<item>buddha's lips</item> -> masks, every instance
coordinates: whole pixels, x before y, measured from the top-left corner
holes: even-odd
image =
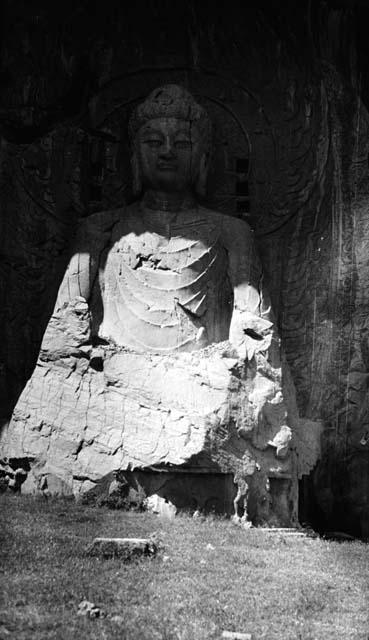
[[[158,165],[158,169],[162,171],[176,171],[177,169],[176,165],[160,163]]]

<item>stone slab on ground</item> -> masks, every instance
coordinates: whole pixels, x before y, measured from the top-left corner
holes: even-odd
[[[222,636],[222,640],[252,640],[252,638],[251,634],[238,632],[223,631]]]
[[[106,558],[118,557],[128,560],[134,557],[143,556],[154,556],[158,549],[152,540],[144,538],[95,538],[86,550],[87,555]]]

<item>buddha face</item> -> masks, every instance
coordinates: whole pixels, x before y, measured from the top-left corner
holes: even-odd
[[[144,124],[138,132],[136,142],[136,150],[142,183],[144,190],[149,188],[156,191],[180,193],[185,193],[193,190],[199,179],[200,174],[204,171],[207,156],[200,131],[194,123],[182,119],[161,117],[153,119]]]

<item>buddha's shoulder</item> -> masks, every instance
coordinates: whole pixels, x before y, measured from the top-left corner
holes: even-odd
[[[129,205],[109,210],[100,211],[80,220],[76,228],[74,244],[81,245],[94,245],[98,246],[113,243],[123,235],[135,230],[139,219],[137,204]]]
[[[92,236],[96,235],[99,236],[102,234],[109,233],[124,217],[125,208],[121,207],[115,209],[100,211],[84,218],[80,219],[77,227],[76,236]]]
[[[253,236],[253,231],[250,226],[246,221],[231,215],[215,210],[210,209],[203,207],[199,207],[199,217],[211,226],[216,226],[221,232],[235,234],[240,234],[243,236]]]

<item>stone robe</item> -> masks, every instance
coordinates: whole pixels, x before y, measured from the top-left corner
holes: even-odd
[[[61,286],[53,314],[45,334],[36,368],[19,400],[10,423],[1,440],[4,455],[30,459],[32,470],[26,482],[27,489],[48,487],[48,491],[77,494],[93,488],[100,479],[114,470],[144,469],[230,475],[238,487],[252,485],[255,519],[268,521],[271,505],[270,478],[285,481],[279,524],[296,520],[296,485],[299,472],[299,439],[302,431],[290,378],[286,374],[283,387],[280,345],[262,283],[262,276],[251,231],[244,222],[200,207],[171,216],[135,204],[127,209],[96,214],[82,223],[74,244],[73,254]],[[227,511],[231,502],[229,491]]]

